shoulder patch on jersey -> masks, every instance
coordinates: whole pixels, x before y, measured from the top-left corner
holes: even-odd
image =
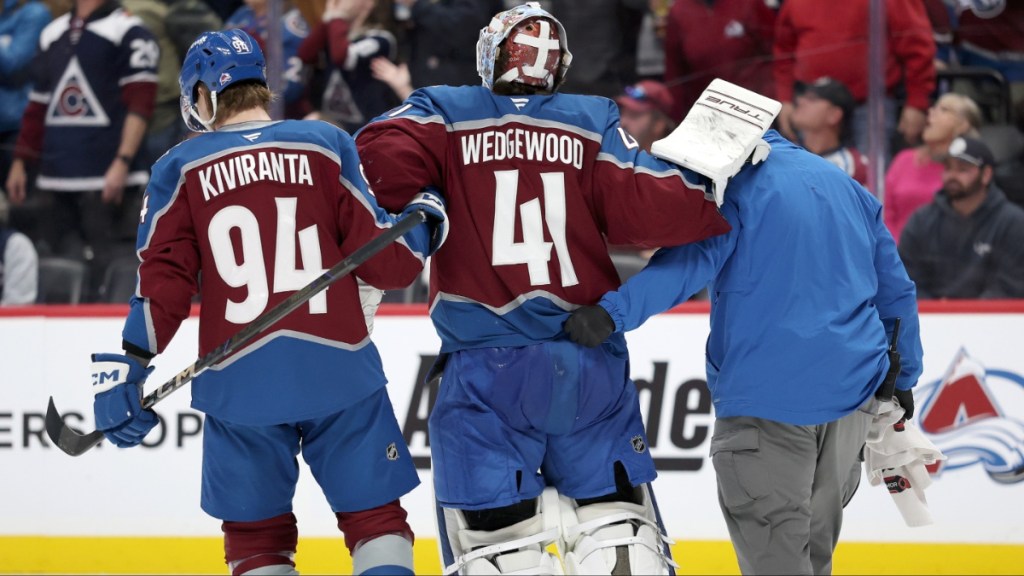
[[[54,89],[47,111],[45,123],[52,126],[107,126],[111,123],[109,118],[91,87],[76,56],[72,56],[65,70]]]
[[[241,135],[247,140],[251,142],[254,142],[261,136],[262,132],[253,132],[255,133],[245,134]]]
[[[40,35],[39,46],[41,51],[45,51],[65,33],[69,30],[71,16],[69,12],[51,21],[43,30]]]
[[[511,97],[510,99],[515,106],[516,106],[517,110],[522,110],[529,102],[529,98],[523,97]]]
[[[86,30],[96,34],[101,37],[116,45],[120,45],[125,35],[134,27],[144,27],[142,20],[138,17],[127,13],[123,8],[111,12],[108,16],[100,18],[86,24]]]

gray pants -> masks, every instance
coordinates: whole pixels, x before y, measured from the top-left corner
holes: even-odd
[[[860,454],[871,420],[870,410],[877,406],[873,400],[860,409],[836,421],[817,426],[799,426],[752,417],[723,418],[716,420],[711,447],[711,455],[717,478],[719,499],[742,574],[830,574],[832,557],[841,529],[843,509],[858,487],[861,476]]]

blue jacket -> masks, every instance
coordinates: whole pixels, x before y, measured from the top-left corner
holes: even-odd
[[[754,416],[797,425],[815,425],[833,421],[857,409],[876,391],[888,369],[887,344],[896,316],[902,319],[898,348],[903,360],[896,387],[910,389],[921,374],[922,358],[915,288],[898,256],[894,240],[882,222],[880,202],[831,163],[796,146],[771,130],[765,137],[773,148],[766,163],[745,167],[729,184],[722,210],[733,231],[698,243],[658,251],[646,268],[600,302],[615,321],[617,330],[633,330],[651,316],[686,300],[708,283],[711,296],[711,330],[706,349],[707,378],[718,417]]]
[[[38,50],[40,33],[52,18],[48,10],[41,2],[30,0],[19,7],[19,0],[2,0],[4,9],[0,14],[0,132],[16,131],[20,129],[21,118],[28,101],[28,94],[30,89],[29,76],[29,65]]]

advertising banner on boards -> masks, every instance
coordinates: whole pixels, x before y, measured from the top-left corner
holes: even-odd
[[[52,395],[68,423],[85,431],[94,430],[89,376],[89,353],[120,350],[121,315],[112,313],[93,316],[27,315],[0,316],[0,346],[4,360],[0,402],[0,500],[3,510],[0,535],[153,535],[220,536],[219,522],[204,515],[199,506],[203,414],[189,408],[189,388],[179,390],[156,407],[162,422],[139,448],[123,450],[106,443],[75,459],[51,446],[43,428],[46,403]],[[870,486],[865,479],[845,514],[844,541],[974,542],[1019,544],[1024,541],[1024,529],[1018,509],[1024,500],[1024,355],[1020,354],[1024,313],[959,312],[922,314],[925,371],[916,391],[917,425],[949,458],[931,470],[934,482],[926,494],[936,524],[921,528],[907,528],[884,486]],[[670,535],[676,539],[727,540],[728,535],[718,507],[714,472],[708,456],[714,412],[704,377],[704,345],[709,325],[705,310],[661,314],[628,335],[632,376],[639,391],[651,450],[661,473],[654,486]],[[384,308],[376,320],[373,337],[382,355],[395,411],[424,483],[403,501],[419,537],[435,536],[430,479],[427,416],[437,392],[422,381],[440,344],[423,308]],[[336,536],[336,520],[304,465],[294,507],[303,536]],[[197,319],[186,320],[169,349],[156,360],[148,391],[196,360]],[[338,374],[337,385],[344,390],[345,374]]]

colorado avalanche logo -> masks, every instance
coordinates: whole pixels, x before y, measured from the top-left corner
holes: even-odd
[[[54,96],[48,106],[46,116],[46,124],[54,126],[107,126],[110,122],[101,102],[91,87],[89,80],[83,71],[77,58],[73,56],[69,62],[67,67],[58,81],[53,92]]]
[[[918,426],[949,459],[928,468],[934,474],[980,464],[994,481],[1007,484],[1024,481],[1024,421],[1004,413],[999,407],[998,397],[1024,393],[1024,376],[1001,370],[987,370],[961,349],[941,380],[919,388],[918,397],[922,399]]]

